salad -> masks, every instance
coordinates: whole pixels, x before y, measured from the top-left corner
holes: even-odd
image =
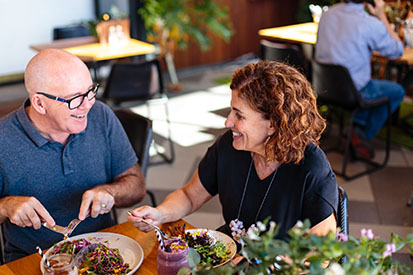
[[[62,253],[69,254],[73,255],[73,257],[77,255],[81,249],[91,244],[90,242],[85,239],[82,239],[84,238],[76,240],[63,242],[63,243],[56,244],[53,246],[52,255],[60,254]]]
[[[110,248],[103,244],[98,244],[94,250],[88,253],[84,256],[84,260],[78,269],[79,274],[108,274],[112,275],[119,274],[125,274],[130,271],[128,263],[124,263],[118,249],[114,249]]]
[[[228,260],[230,251],[226,248],[225,244],[221,241],[217,241],[207,230],[203,229],[198,229],[200,230],[188,231],[185,232],[182,237],[188,244],[188,246],[196,250],[200,256],[200,263],[203,267],[208,264],[212,265],[212,266],[220,264]]]
[[[80,266],[78,266],[78,274],[125,274],[130,271],[129,264],[125,263],[117,248],[111,248],[102,243],[93,244],[85,239],[81,238],[76,240],[63,242],[64,243],[55,244],[52,251],[52,255],[63,253],[70,254],[74,257],[78,255],[82,257]]]

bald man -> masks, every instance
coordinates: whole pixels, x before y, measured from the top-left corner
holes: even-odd
[[[0,120],[0,223],[2,223],[5,237],[5,258],[6,262],[34,253],[37,244],[44,249],[61,240],[63,236],[40,225],[43,221],[52,226],[56,224],[66,226],[74,217],[84,221],[76,228],[74,234],[97,231],[113,224],[110,214],[111,207],[127,207],[141,201],[145,194],[145,184],[136,156],[119,121],[109,107],[95,99],[99,84],[93,83],[88,69],[80,59],[62,50],[49,49],[40,52],[29,61],[25,73],[25,84],[29,97],[22,107]]]

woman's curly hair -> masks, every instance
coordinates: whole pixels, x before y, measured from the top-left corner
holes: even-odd
[[[325,127],[325,122],[319,113],[317,108],[315,96],[310,83],[307,80],[299,71],[292,67],[283,63],[271,61],[261,61],[257,63],[250,64],[243,68],[239,69],[234,72],[230,86],[230,89],[239,91],[240,98],[246,100],[251,108],[261,113],[265,119],[269,119],[274,127],[275,132],[266,143],[265,147],[266,161],[272,161],[276,160],[282,163],[298,163],[302,160],[306,146],[311,142],[318,145],[321,134]]]

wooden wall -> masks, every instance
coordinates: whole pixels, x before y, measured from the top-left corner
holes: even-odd
[[[258,30],[264,28],[286,25],[295,23],[295,16],[299,0],[220,0],[228,6],[235,33],[228,43],[218,38],[211,35],[213,45],[209,51],[201,51],[197,44],[193,44],[184,50],[178,50],[175,55],[175,65],[177,69],[182,68],[228,61],[247,53],[259,54],[259,41]]]

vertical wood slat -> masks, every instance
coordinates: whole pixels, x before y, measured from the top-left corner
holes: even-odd
[[[259,29],[279,26],[291,24],[295,22],[295,16],[298,6],[298,0],[220,0],[229,7],[228,8],[235,33],[231,39],[227,43],[214,35],[210,35],[212,42],[212,46],[210,50],[202,52],[196,43],[192,43],[184,50],[177,50],[174,58],[176,69],[182,68],[228,61],[247,53],[252,53],[257,55],[259,50],[259,40],[258,31]]]

